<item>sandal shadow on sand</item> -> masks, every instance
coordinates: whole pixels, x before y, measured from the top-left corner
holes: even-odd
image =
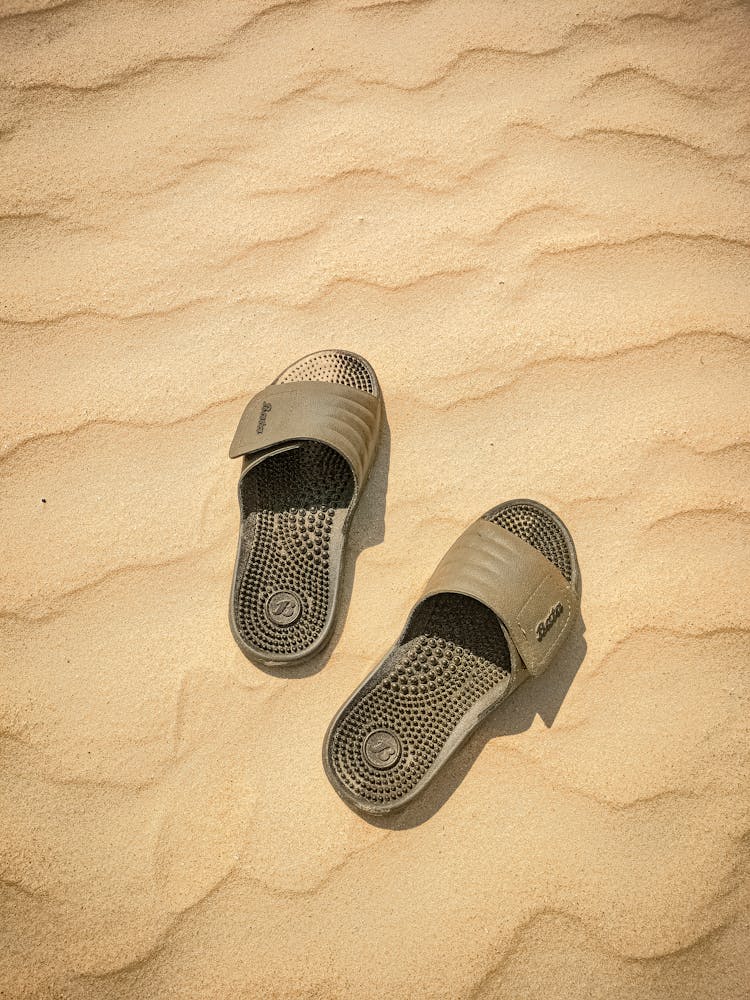
[[[574,546],[567,528],[553,512],[533,500],[514,500],[498,505],[469,526],[443,557],[409,616],[398,640],[337,713],[326,734],[323,751],[324,767],[335,790],[350,805],[366,813],[380,815],[402,808],[419,794],[481,722],[527,678],[544,673],[577,623],[580,611],[581,578]]]
[[[230,604],[230,626],[236,642],[247,657],[264,666],[295,666],[320,651],[332,634],[349,524],[374,459],[382,415],[382,399],[376,375],[366,360],[346,350],[328,350],[306,356],[290,366],[250,401],[243,413],[230,448],[230,457],[244,459],[238,486],[241,521]]]

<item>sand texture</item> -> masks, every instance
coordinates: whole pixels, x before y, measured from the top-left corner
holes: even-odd
[[[149,1000],[599,1000],[744,1000],[750,993],[750,417],[750,9],[746,3],[615,0],[533,3],[486,0],[129,0],[1,0],[0,10],[0,325],[2,336],[0,815],[0,995],[4,998],[145,998]],[[579,550],[585,624],[554,666],[486,721],[421,800],[393,819],[369,822],[348,809],[325,780],[320,747],[330,717],[396,636],[427,575],[465,524],[503,499],[530,496],[554,508],[569,526]],[[328,654],[293,675],[257,669],[235,647],[226,618],[239,515],[229,442],[246,401],[298,356],[332,345],[363,353],[378,371],[388,415],[381,448],[353,527],[340,622]]]

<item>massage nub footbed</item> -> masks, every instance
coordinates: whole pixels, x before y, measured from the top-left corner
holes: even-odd
[[[267,666],[294,666],[321,650],[330,636],[334,622],[349,523],[374,459],[382,413],[382,399],[376,375],[366,360],[345,350],[328,350],[305,356],[286,369],[245,407],[230,448],[230,458],[243,457],[238,489],[241,522],[230,604],[230,625],[237,644],[250,659]]]
[[[398,640],[337,713],[324,740],[324,768],[335,790],[348,804],[366,813],[381,814],[403,807],[425,788],[464,740],[521,682],[546,670],[572,630],[579,616],[581,579],[573,541],[561,520],[545,506],[529,499],[501,503],[470,525],[444,556],[410,614]]]

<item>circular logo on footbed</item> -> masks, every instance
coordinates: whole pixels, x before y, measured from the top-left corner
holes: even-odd
[[[279,591],[270,596],[266,603],[266,615],[273,624],[284,626],[290,625],[297,621],[302,611],[302,602],[298,595],[290,591]]]
[[[388,730],[380,729],[369,734],[362,743],[362,753],[366,762],[377,769],[383,770],[394,766],[401,757],[402,750],[400,741],[397,736]]]

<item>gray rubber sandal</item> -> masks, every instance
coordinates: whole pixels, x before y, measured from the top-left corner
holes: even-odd
[[[328,350],[306,356],[288,367],[272,384],[252,399],[242,415],[230,448],[230,457],[244,458],[238,488],[241,522],[230,604],[230,625],[237,644],[250,659],[268,666],[295,665],[320,651],[332,632],[348,526],[370,469],[378,440],[382,409],[380,388],[373,369],[362,357],[344,350]]]
[[[456,541],[435,570],[396,643],[337,713],[326,734],[323,752],[325,770],[337,793],[349,804],[366,813],[383,814],[402,807],[420,793],[477,725],[529,676],[544,672],[573,628],[580,611],[581,578],[573,541],[563,523],[552,511],[532,500],[513,500],[497,506],[475,521]]]

